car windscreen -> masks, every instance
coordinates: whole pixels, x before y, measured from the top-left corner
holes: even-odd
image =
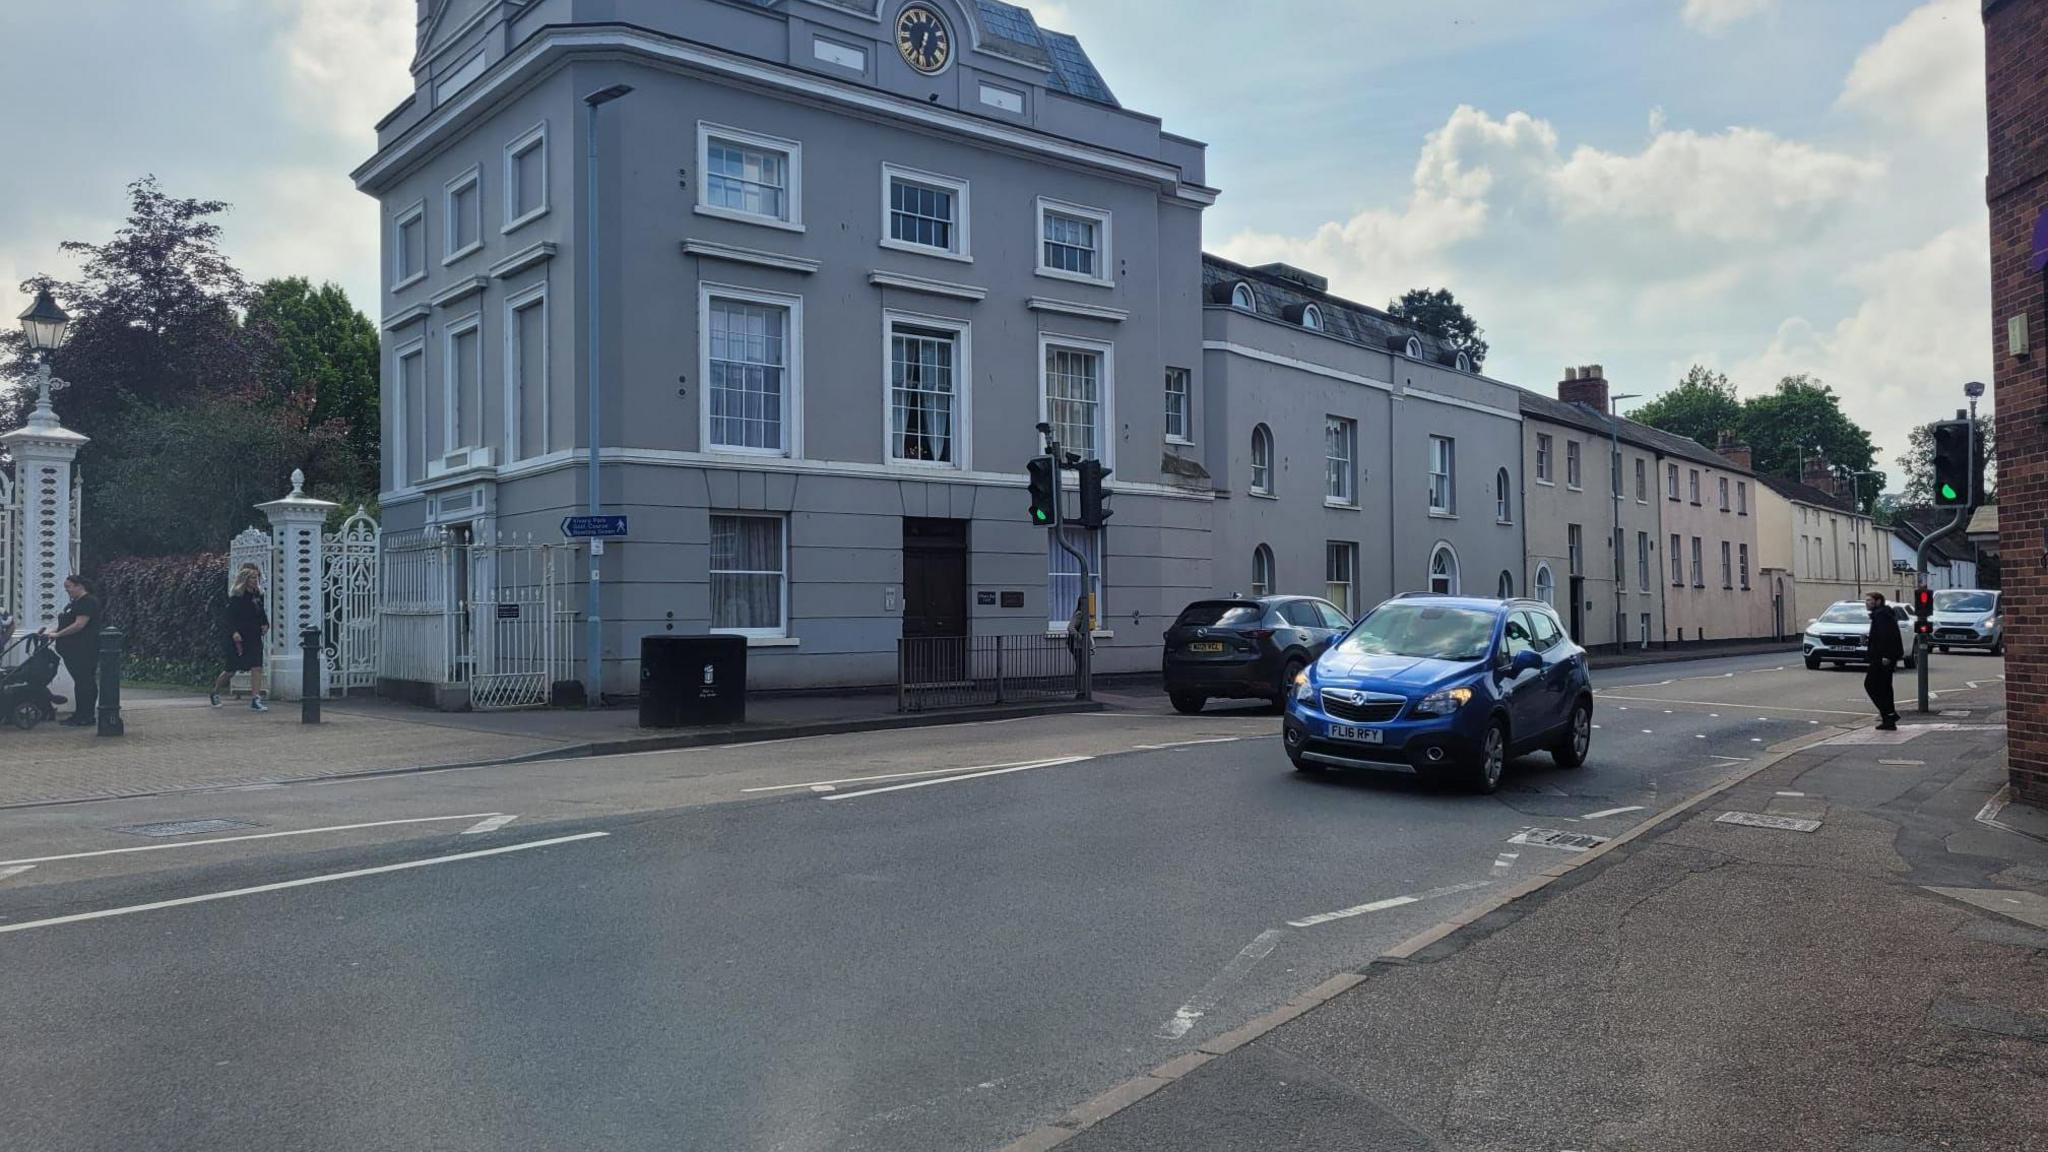
[[[1833,605],[1819,618],[1821,623],[1840,624],[1862,624],[1867,625],[1870,621],[1870,613],[1866,606],[1857,602],[1844,602]]]
[[[1257,604],[1229,601],[1207,601],[1188,605],[1177,619],[1175,627],[1251,627],[1263,617],[1263,608]]]
[[[1340,651],[1354,655],[1388,655],[1447,660],[1468,661],[1482,659],[1490,645],[1496,618],[1493,613],[1475,609],[1416,603],[1397,603],[1380,606],[1356,626],[1340,646]]]
[[[1993,611],[1996,605],[1996,596],[1993,592],[1970,590],[1942,590],[1935,593],[1935,611],[1946,613],[1987,613]]]

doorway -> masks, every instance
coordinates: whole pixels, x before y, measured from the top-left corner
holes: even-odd
[[[929,682],[950,682],[965,679],[968,668],[968,620],[967,521],[906,518],[903,522],[903,553],[904,587],[902,633],[905,643],[905,658],[920,669],[920,678]]]
[[[1569,580],[1570,605],[1569,610],[1569,624],[1571,636],[1575,642],[1584,643],[1585,577],[1573,574]]]

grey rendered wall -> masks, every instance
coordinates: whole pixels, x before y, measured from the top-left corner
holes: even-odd
[[[1450,543],[1459,559],[1462,593],[1477,596],[1494,596],[1500,572],[1520,573],[1523,568],[1523,540],[1519,524],[1497,522],[1493,490],[1496,470],[1505,463],[1515,475],[1520,470],[1521,432],[1516,393],[1506,385],[1430,363],[1378,353],[1388,362],[1388,372],[1403,391],[1420,390],[1490,409],[1486,412],[1397,392],[1395,402],[1390,515],[1393,527],[1389,581],[1394,592],[1427,589],[1431,556],[1439,541]],[[1446,435],[1455,438],[1454,463],[1457,510],[1451,518],[1429,513],[1429,436]]]
[[[1616,642],[1614,616],[1616,600],[1610,544],[1614,523],[1606,471],[1610,442],[1606,437],[1586,429],[1529,418],[1523,438],[1527,552],[1524,591],[1533,596],[1538,566],[1548,564],[1556,585],[1555,606],[1569,623],[1569,524],[1578,523],[1584,530],[1585,571],[1582,635],[1574,638],[1585,645],[1610,645]],[[1668,559],[1660,527],[1657,459],[1653,453],[1623,442],[1621,521],[1624,537],[1622,608],[1628,621],[1621,641],[1636,644],[1641,614],[1651,615],[1649,637],[1654,644],[1663,637],[1662,592],[1668,581]],[[1537,434],[1552,436],[1554,461],[1551,484],[1536,480]],[[1574,491],[1567,482],[1567,443],[1578,440],[1583,453],[1582,488]],[[1649,534],[1650,569],[1647,587],[1640,584],[1637,560],[1637,532]],[[1637,460],[1644,462],[1648,499],[1635,499],[1634,468]]]

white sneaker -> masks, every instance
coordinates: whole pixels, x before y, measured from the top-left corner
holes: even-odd
[[[262,712],[270,711],[263,697],[259,696],[252,696],[250,705],[251,711]]]

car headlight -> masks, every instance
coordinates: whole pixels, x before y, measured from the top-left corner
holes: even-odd
[[[1990,628],[1995,626],[1997,622],[1996,617],[1987,617],[1979,622],[1978,627],[1983,628]]]
[[[1298,673],[1293,682],[1293,695],[1296,700],[1302,702],[1312,702],[1315,694],[1315,690],[1306,670]]]
[[[1472,699],[1474,692],[1469,685],[1442,690],[1428,695],[1415,706],[1413,714],[1419,716],[1447,716],[1452,714]]]

